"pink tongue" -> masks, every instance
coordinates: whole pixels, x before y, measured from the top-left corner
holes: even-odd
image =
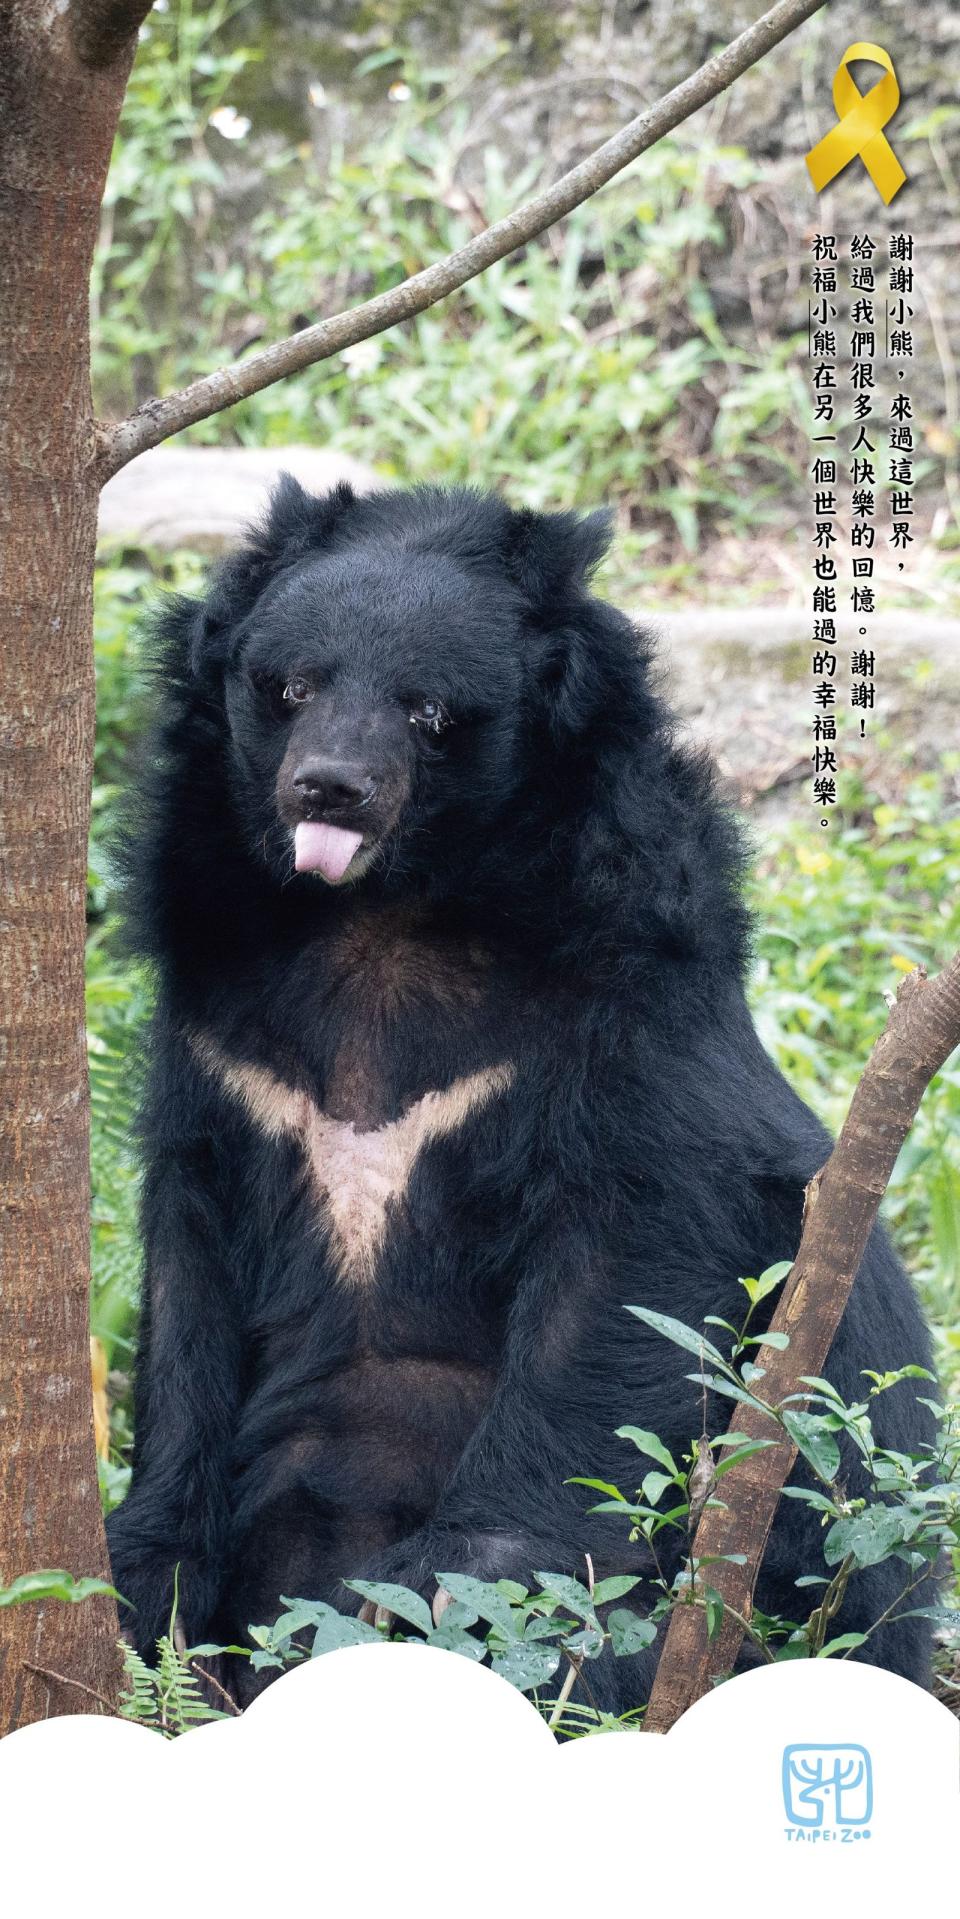
[[[295,863],[297,872],[319,871],[328,882],[336,882],[343,876],[362,841],[362,834],[321,822],[301,821],[295,829]]]

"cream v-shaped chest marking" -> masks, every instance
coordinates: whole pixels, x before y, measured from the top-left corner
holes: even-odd
[[[208,1036],[197,1036],[192,1043],[198,1059],[225,1090],[243,1103],[252,1121],[270,1138],[291,1137],[300,1142],[329,1237],[331,1253],[340,1278],[355,1283],[372,1279],[385,1235],[389,1203],[402,1201],[416,1160],[427,1145],[454,1132],[513,1082],[514,1066],[506,1062],[458,1079],[445,1089],[428,1091],[397,1119],[370,1131],[358,1132],[353,1123],[330,1119],[309,1095],[291,1087],[266,1068],[234,1061]]]

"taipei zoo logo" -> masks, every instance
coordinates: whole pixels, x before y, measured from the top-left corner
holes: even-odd
[[[836,1841],[847,1843],[871,1838],[869,1825],[873,1808],[872,1762],[866,1748],[857,1744],[795,1744],[784,1747],[782,1766],[782,1790],[787,1821],[786,1836],[790,1841]]]

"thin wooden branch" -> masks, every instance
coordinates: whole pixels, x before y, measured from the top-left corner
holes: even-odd
[[[150,9],[153,0],[72,0],[68,15],[69,31],[75,53],[84,66],[97,71],[110,66],[129,49]]]
[[[826,0],[779,0],[777,4],[723,50],[543,192],[472,239],[467,245],[372,299],[311,326],[243,360],[199,379],[180,392],[146,401],[122,423],[101,423],[98,430],[98,469],[101,485],[135,456],[188,427],[275,383],[422,312],[510,253],[528,243],[589,198],[623,168],[721,92],[823,5]],[[110,0],[87,0],[106,7]]]
[[[203,1681],[218,1695],[222,1698],[231,1714],[238,1717],[242,1716],[241,1709],[233,1697],[215,1676],[193,1659],[190,1663],[194,1672]]]
[[[22,1665],[25,1670],[56,1684],[74,1689],[91,1698],[101,1706],[106,1714],[112,1717],[118,1716],[116,1706],[99,1691],[83,1682],[49,1668],[23,1660]]]
[[[960,952],[933,981],[921,967],[902,980],[885,1029],[876,1042],[832,1155],[808,1186],[800,1246],[769,1330],[789,1336],[785,1350],[764,1344],[755,1357],[765,1376],[750,1389],[772,1407],[799,1389],[802,1376],[821,1376],[896,1160],[928,1084],[960,1042]],[[688,1707],[709,1690],[712,1676],[733,1667],[751,1613],[753,1592],[782,1489],[797,1458],[797,1448],[786,1438],[739,1463],[722,1481],[722,1504],[705,1508],[693,1544],[693,1557],[745,1553],[745,1565],[720,1562],[710,1566],[710,1582],[729,1608],[716,1639],[708,1643],[705,1610],[698,1603],[682,1604],[672,1612],[644,1724],[645,1730],[665,1733]],[[739,1404],[729,1428],[750,1438],[770,1438],[775,1429],[768,1415]]]

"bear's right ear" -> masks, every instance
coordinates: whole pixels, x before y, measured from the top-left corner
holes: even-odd
[[[226,665],[232,656],[238,630],[267,584],[286,568],[322,549],[356,502],[356,496],[349,483],[341,482],[325,496],[310,495],[290,473],[283,473],[274,489],[265,519],[250,530],[245,542],[215,569],[205,601],[196,608],[188,640],[188,665],[194,675]]]

